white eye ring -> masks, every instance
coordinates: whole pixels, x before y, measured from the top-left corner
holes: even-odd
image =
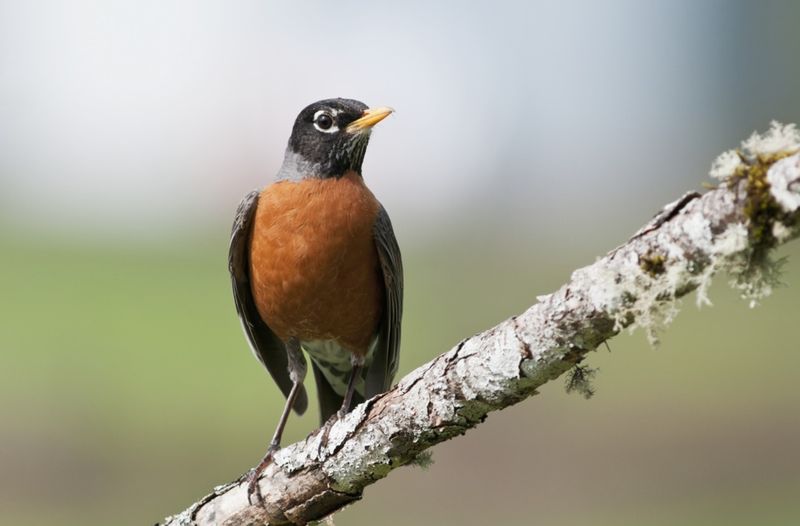
[[[313,117],[313,124],[315,128],[319,131],[323,133],[335,133],[339,131],[338,127],[335,123],[333,116],[330,111],[324,110],[318,110]],[[318,119],[323,115],[325,115],[331,119],[332,124],[327,128],[322,128],[318,123]]]

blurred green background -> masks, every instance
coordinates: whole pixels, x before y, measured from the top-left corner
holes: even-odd
[[[260,2],[50,2],[0,2],[0,484],[0,525],[153,524],[245,471],[261,457],[283,403],[278,391],[248,349],[233,309],[226,266],[228,224],[239,198],[276,172],[295,113],[312,100],[339,95],[395,106],[399,112],[376,129],[365,166],[366,180],[390,211],[404,255],[407,282],[401,376],[466,337],[521,311],[568,279],[571,272],[622,242],[664,204],[702,183],[713,157],[774,119],[800,122],[797,4],[790,2],[525,2],[384,6],[370,4],[281,6]],[[753,310],[718,278],[710,294],[715,307],[697,310],[692,296],[655,351],[640,333],[620,335],[587,361],[599,370],[594,399],[565,394],[560,379],[532,399],[496,414],[469,435],[436,447],[430,469],[402,468],[367,490],[364,500],[337,514],[336,524],[790,525],[800,516],[800,391],[800,348],[794,325],[800,314],[800,243],[786,247],[785,286]],[[285,441],[302,439],[317,424],[315,411],[290,421]]]

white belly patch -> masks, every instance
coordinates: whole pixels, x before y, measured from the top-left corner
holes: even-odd
[[[301,341],[301,346],[318,366],[333,389],[338,395],[344,396],[352,367],[351,354],[344,350],[335,340],[313,340],[311,341]],[[370,365],[377,340],[377,337],[370,347],[365,360],[365,371]],[[356,381],[355,391],[363,396],[365,385],[363,374]]]

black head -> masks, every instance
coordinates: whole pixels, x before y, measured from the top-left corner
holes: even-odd
[[[379,108],[369,109],[364,103],[355,100],[338,98],[319,101],[312,104],[302,110],[296,119],[288,145],[286,158],[278,178],[293,179],[312,177],[339,177],[351,170],[360,174],[363,160],[372,127],[392,112],[391,108]]]

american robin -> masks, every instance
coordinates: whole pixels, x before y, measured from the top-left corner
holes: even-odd
[[[388,214],[362,180],[362,164],[372,127],[394,111],[389,108],[369,108],[360,101],[339,98],[319,101],[303,109],[296,119],[282,165],[273,181],[262,190],[249,193],[238,206],[232,232],[228,259],[236,308],[253,352],[267,369],[286,397],[286,404],[264,458],[249,474],[248,496],[258,489],[257,479],[270,462],[279,445],[290,410],[302,415],[309,404],[303,383],[307,368],[304,350],[310,357],[318,392],[321,426],[335,414],[346,415],[353,400],[357,403],[389,389],[397,370],[402,316],[403,278],[401,255]]]

